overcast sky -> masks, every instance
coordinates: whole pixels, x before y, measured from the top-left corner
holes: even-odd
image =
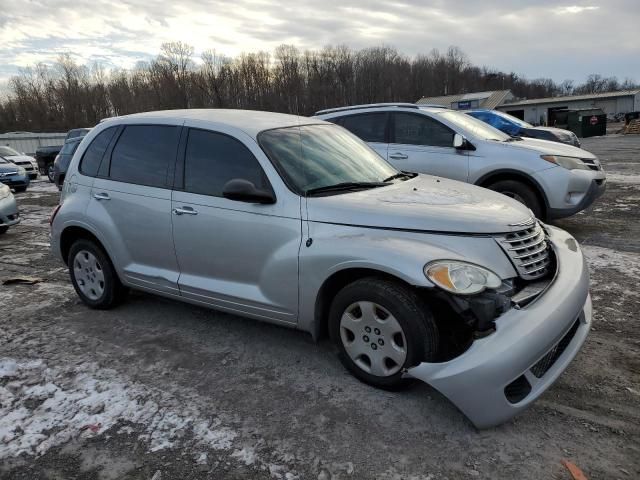
[[[394,46],[404,54],[426,53],[433,48],[444,50],[450,45],[461,47],[473,63],[515,72],[528,78],[549,77],[557,81],[571,79],[582,82],[590,72],[640,81],[640,43],[637,37],[640,26],[640,0],[570,0],[566,3],[561,0],[458,0],[454,1],[334,0],[72,0],[3,0],[0,12],[0,83],[22,68],[38,62],[50,62],[63,52],[69,52],[79,62],[101,62],[107,66],[130,67],[157,54],[163,42],[181,40],[194,46],[197,54],[209,48],[230,56],[245,51],[272,50],[281,43],[293,44],[301,48],[318,48],[328,44],[345,44],[357,48],[384,44]]]

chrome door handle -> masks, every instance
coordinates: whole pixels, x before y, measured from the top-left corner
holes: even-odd
[[[397,153],[391,154],[390,153],[389,158],[397,160],[402,159],[407,159],[408,157],[408,155],[398,152]]]
[[[197,211],[190,207],[184,207],[180,208],[174,208],[172,212],[176,215],[181,215],[185,214],[190,215],[197,215],[198,213]]]
[[[97,193],[93,195],[95,199],[99,201],[104,200],[110,200],[110,196],[106,193]]]

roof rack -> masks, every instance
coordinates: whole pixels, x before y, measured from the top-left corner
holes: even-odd
[[[317,115],[344,111],[366,109],[372,108],[387,107],[394,107],[409,108],[418,109],[420,106],[413,103],[376,103],[372,104],[367,104],[351,106],[332,108],[318,111],[313,115]]]

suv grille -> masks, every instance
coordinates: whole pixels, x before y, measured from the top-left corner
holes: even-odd
[[[595,159],[585,158],[581,158],[582,162],[584,163],[592,170],[598,171],[602,169],[601,165],[600,165],[593,160]]]
[[[526,280],[532,280],[537,279],[545,275],[548,271],[550,266],[551,260],[544,230],[537,221],[533,221],[533,223],[528,227],[516,232],[512,232],[495,238],[498,243],[511,259],[520,277]]]

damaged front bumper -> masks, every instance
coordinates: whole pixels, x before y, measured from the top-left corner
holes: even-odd
[[[453,403],[479,428],[487,428],[505,422],[526,408],[548,388],[568,366],[583,344],[590,328],[592,312],[587,264],[574,238],[562,230],[547,225],[556,256],[558,272],[549,288],[533,302],[522,308],[512,308],[495,320],[496,331],[487,337],[476,340],[467,351],[454,359],[441,363],[422,363],[408,370],[407,375],[422,380],[441,392]]]

